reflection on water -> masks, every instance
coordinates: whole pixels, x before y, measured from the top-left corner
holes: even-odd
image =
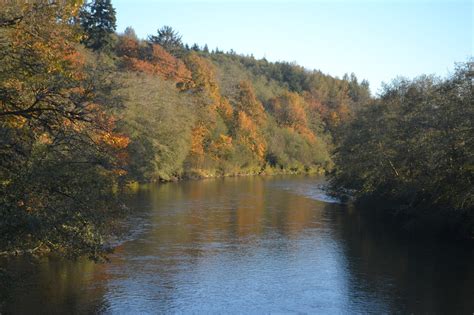
[[[473,313],[474,257],[472,248],[452,245],[428,244],[398,239],[388,234],[382,226],[364,221],[356,212],[327,197],[321,188],[325,181],[314,177],[288,176],[233,178],[163,184],[149,187],[136,193],[129,203],[136,213],[130,221],[133,237],[118,247],[109,264],[96,265],[87,261],[69,262],[47,259],[36,265],[22,259],[4,264],[11,277],[1,284],[0,313],[172,313],[176,312],[221,313],[289,313],[367,313]]]

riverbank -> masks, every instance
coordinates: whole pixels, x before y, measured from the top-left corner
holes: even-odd
[[[161,182],[165,183],[168,182],[174,182],[190,180],[197,180],[218,178],[231,177],[265,176],[288,175],[323,175],[328,171],[322,167],[316,167],[300,169],[285,169],[269,167],[266,167],[262,169],[254,169],[225,172],[221,170],[208,170],[194,169],[184,172],[181,176],[177,176],[166,179],[161,179],[155,182],[146,182],[130,181],[125,185],[128,187],[133,187]]]

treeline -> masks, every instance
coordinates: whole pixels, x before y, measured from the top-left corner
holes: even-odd
[[[135,129],[125,131],[143,140],[135,141],[132,136],[130,149],[136,144],[142,147],[135,153],[130,151],[131,160],[142,164],[130,170],[137,180],[167,180],[178,177],[200,177],[259,173],[325,171],[331,167],[330,149],[338,126],[349,119],[356,108],[370,99],[369,87],[366,81],[359,83],[354,75],[338,79],[288,63],[273,63],[231,53],[210,52],[195,45],[191,49],[182,44],[180,37],[172,28],[165,26],[147,40],[138,39],[132,28],[127,28],[124,34],[119,34],[112,52],[123,83],[133,95],[123,95],[127,109],[122,123],[129,126],[135,123],[128,120],[133,116],[143,118],[142,111],[155,111]],[[141,146],[144,142],[157,144],[145,148]],[[144,153],[151,158],[146,160],[140,159]],[[175,129],[180,126],[179,139]],[[173,141],[181,141],[177,146]],[[164,115],[171,115],[166,120]]]
[[[2,2],[0,9],[0,253],[53,251],[71,256],[87,255],[96,259],[103,257],[107,236],[112,226],[110,217],[117,216],[120,208],[116,198],[121,186],[131,181],[147,182],[192,177],[291,172],[322,172],[334,166],[329,153],[334,143],[339,141],[338,130],[370,96],[367,82],[358,82],[354,75],[339,79],[284,62],[274,63],[232,53],[211,52],[194,44],[191,48],[181,42],[179,34],[170,27],[161,28],[147,39],[138,39],[131,27],[122,34],[115,34],[115,11],[109,0],[98,0],[85,4],[78,0],[61,1],[20,1]]]
[[[448,234],[455,237],[474,238],[474,101],[472,71],[469,67],[469,63],[459,64],[455,72],[449,78],[443,79],[426,76],[413,80],[399,79],[386,86],[380,97],[371,105],[358,112],[350,123],[344,127],[342,139],[335,152],[334,160],[336,166],[332,175],[333,188],[343,194],[349,194],[361,202],[370,204],[375,209],[393,214],[405,228]]]

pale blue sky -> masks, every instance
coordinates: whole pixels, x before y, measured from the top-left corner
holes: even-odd
[[[179,1],[139,0],[111,0],[117,12],[117,31],[121,32],[128,26],[132,26],[141,38],[156,33],[156,29],[164,25],[169,25],[179,31],[185,43],[208,44],[210,49],[217,47],[225,51],[232,49],[239,53],[252,54],[257,58],[265,57],[271,61],[293,61],[309,69],[317,69],[340,78],[345,73],[354,72],[358,78],[369,80],[372,92],[377,93],[382,81],[388,82],[397,76],[414,77],[421,74],[435,74],[444,76],[454,69],[454,62],[466,61],[473,55],[474,27],[473,23],[474,7],[472,1],[421,1],[409,0],[387,1],[375,0],[299,1],[267,0],[221,1],[213,0],[204,2],[196,0]]]

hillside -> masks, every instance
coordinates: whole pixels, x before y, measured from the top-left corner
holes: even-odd
[[[274,63],[245,56],[217,51],[210,52],[195,45],[190,49],[181,43],[171,48],[162,43],[138,39],[131,27],[123,34],[119,34],[110,56],[117,66],[116,70],[122,78],[121,82],[129,92],[122,95],[126,109],[123,113],[124,133],[131,136],[130,155],[133,166],[130,170],[137,180],[168,180],[172,178],[284,172],[321,172],[331,168],[330,152],[336,128],[350,117],[354,110],[370,99],[367,82],[359,83],[354,75],[340,79],[285,62]],[[161,31],[169,31],[175,39],[180,37],[176,32],[165,27]],[[144,141],[139,139],[145,139],[151,145],[147,148],[136,144]],[[133,127],[142,117],[147,113],[139,128]],[[141,161],[141,156],[151,157]]]

